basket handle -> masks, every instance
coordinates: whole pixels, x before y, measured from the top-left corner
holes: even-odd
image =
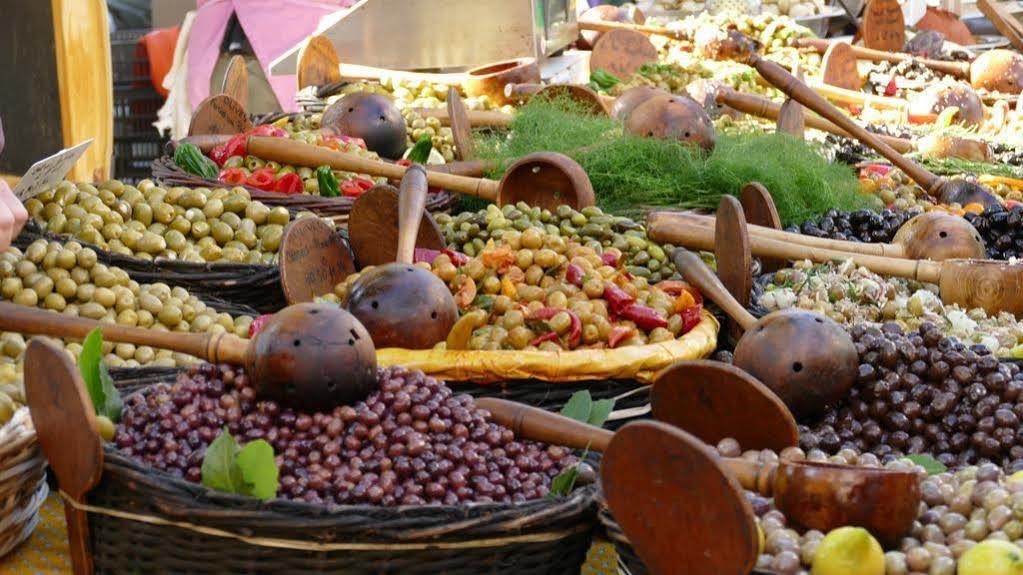
[[[61,490],[76,502],[84,502],[86,494],[98,483],[103,471],[103,445],[97,431],[94,410],[77,367],[65,351],[50,339],[36,337],[30,341],[25,354],[25,392],[31,415],[41,447],[57,477]],[[87,514],[65,501],[64,506],[74,575],[89,575],[93,573],[93,567]]]

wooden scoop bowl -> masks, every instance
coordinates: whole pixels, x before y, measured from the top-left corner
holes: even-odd
[[[841,526],[857,526],[865,528],[884,541],[893,542],[909,530],[918,513],[920,500],[919,479],[916,473],[875,468],[866,468],[800,461],[781,460],[771,463],[718,456],[693,436],[693,442],[717,464],[724,474],[746,489],[774,499],[776,507],[785,514],[787,519],[804,529],[817,529],[825,532]],[[604,453],[615,441],[616,433],[550,412],[515,402],[493,398],[476,399],[477,406],[490,412],[491,420],[512,430],[516,436],[577,449],[592,449]],[[690,493],[703,493],[691,481],[683,479]],[[706,529],[707,515],[699,518]],[[633,474],[643,474],[640,467],[632,470]],[[623,433],[629,426],[618,432]]]
[[[523,201],[530,205],[552,209],[564,203],[578,209],[595,204],[595,195],[589,179],[584,170],[570,158],[559,153],[543,152],[523,157],[509,167],[500,181],[462,176],[434,171],[427,171],[427,180],[429,185],[489,200],[501,205]],[[252,154],[262,158],[288,164],[312,167],[328,165],[336,169],[385,177],[395,180],[402,179],[407,170],[403,166],[368,159],[358,156],[284,138],[249,136],[246,149]]]
[[[506,84],[505,93],[508,98],[513,98],[520,101],[535,98],[555,99],[560,98],[567,98],[577,103],[594,115],[601,116],[608,115],[609,111],[608,106],[615,99],[606,96],[602,96],[587,86],[582,85],[557,83],[545,85],[539,84]]]
[[[458,310],[448,286],[429,270],[413,265],[414,250],[424,208],[427,189],[426,170],[417,164],[410,167],[402,180],[398,201],[397,256],[394,262],[381,265],[363,273],[350,287],[343,306],[364,324],[377,348],[396,347],[408,349],[427,349],[445,339],[458,318]],[[353,245],[364,245],[375,240],[387,243],[394,230],[393,225],[386,230],[379,227],[363,226],[351,229]],[[385,194],[391,197],[387,190],[370,190],[357,201],[378,205],[375,195]]]
[[[750,235],[751,250],[754,255],[793,260],[808,260],[819,263],[848,259],[881,275],[900,277],[938,285],[941,299],[946,303],[955,303],[967,309],[981,307],[990,314],[1005,311],[1015,314],[1023,314],[1023,264],[992,260],[966,259],[949,259],[942,261],[917,260],[868,255],[808,246]],[[652,240],[697,249],[714,249],[714,232],[707,227],[681,224],[676,217],[662,213],[651,213],[647,221],[647,233]],[[767,378],[761,377],[767,384]],[[750,371],[759,376],[755,370]]]
[[[751,49],[752,40],[735,39],[738,44],[744,42],[743,48],[737,48],[738,59],[751,65],[770,83],[791,98],[824,117],[866,145],[872,148],[891,162],[932,195],[937,197],[944,203],[980,203],[986,207],[1001,205],[999,200],[978,185],[961,180],[951,180],[940,177],[906,158],[880,139],[867,131],[779,65],[762,58]]]
[[[962,217],[940,212],[925,212],[906,222],[895,235],[893,243],[869,243],[827,239],[752,225],[748,226],[749,232],[753,236],[821,248],[861,254],[913,259],[928,259],[936,261],[968,258],[981,259],[987,256],[983,241],[974,227]],[[714,226],[715,217],[681,212],[665,212],[664,217],[707,227]]]
[[[850,335],[835,322],[817,313],[794,309],[773,312],[758,320],[740,305],[698,255],[679,247],[673,255],[673,261],[684,278],[721,307],[745,332],[736,345],[734,355],[735,365],[748,372],[777,394],[799,420],[810,419],[844,399],[855,382],[858,370],[858,355]]]
[[[245,340],[230,334],[200,334],[158,331],[98,322],[0,301],[0,330],[54,337],[84,339],[94,328],[100,328],[106,341],[144,345],[185,353],[213,363],[227,363],[242,366],[254,383],[259,396],[304,409],[321,411],[362,400],[377,387],[375,348],[366,329],[349,313],[333,305],[306,303],[287,307],[273,316],[253,339]]]

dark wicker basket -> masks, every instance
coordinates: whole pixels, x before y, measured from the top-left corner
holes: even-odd
[[[309,211],[321,217],[329,219],[339,224],[346,224],[355,198],[347,197],[328,198],[316,195],[304,194],[290,195],[260,190],[247,186],[243,186],[248,190],[251,198],[271,206],[283,206],[294,212]],[[208,180],[185,171],[175,164],[172,157],[164,156],[153,161],[152,166],[153,177],[165,186],[204,187],[210,188],[225,187],[225,183],[214,180]],[[458,202],[460,196],[444,190],[427,195],[426,209],[434,213],[450,211]]]
[[[197,263],[178,261],[149,261],[110,252],[67,235],[57,235],[42,231],[35,222],[30,220],[13,244],[22,249],[39,238],[61,242],[76,241],[94,250],[100,262],[123,269],[134,280],[140,283],[163,282],[173,287],[182,287],[219,311],[230,313],[234,315],[255,315],[277,311],[286,305],[280,282],[279,266],[235,263],[231,262],[215,263]]]
[[[326,100],[331,96],[336,94],[345,86],[350,83],[347,81],[341,81],[320,86],[304,88],[297,93],[295,97],[296,104],[302,112],[311,113],[323,112],[326,107]]]
[[[91,547],[96,573],[242,573],[451,574],[578,574],[590,543],[594,520],[595,485],[579,488],[567,497],[540,499],[521,504],[484,504],[468,506],[426,506],[386,508],[362,505],[331,507],[279,500],[266,503],[250,498],[215,491],[145,467],[107,445],[101,482],[88,496]],[[121,386],[136,386],[166,379],[166,373],[133,374],[129,369],[115,372]]]

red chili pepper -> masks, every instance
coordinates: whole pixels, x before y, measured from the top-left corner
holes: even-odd
[[[698,305],[683,309],[680,313],[683,323],[682,328],[679,335],[683,335],[687,333],[697,325],[699,324],[702,318],[701,317],[702,305]]]
[[[584,276],[585,274],[583,270],[579,265],[570,263],[567,267],[566,272],[566,280],[577,287],[582,287],[584,282]]]
[[[264,314],[259,316],[254,319],[250,326],[249,334],[249,338],[251,338],[262,330],[265,325],[273,316],[273,314]]]
[[[567,309],[546,307],[538,310],[530,315],[530,319],[537,320],[549,320],[559,313],[563,312],[569,315],[571,322],[568,337],[568,344],[570,348],[578,344],[581,337],[582,324],[580,319],[577,314]]]
[[[529,345],[534,346],[538,346],[542,343],[549,341],[553,341],[558,338],[558,334],[554,331],[550,331],[543,334],[531,341]]]
[[[296,173],[287,173],[280,177],[274,185],[274,191],[280,193],[291,195],[296,194],[301,194],[304,190],[304,185],[302,180]]]
[[[668,321],[655,310],[646,306],[634,304],[623,309],[620,315],[623,318],[634,322],[640,328],[648,332],[658,327],[665,328],[668,326]]]
[[[693,298],[696,303],[702,304],[703,300],[702,294],[697,290],[684,281],[674,280],[665,280],[655,284],[654,287],[668,294],[676,297],[680,295],[684,292],[688,292]]]
[[[468,255],[454,250],[445,249],[442,253],[449,256],[453,264],[457,266],[461,266],[467,264],[471,259]]]
[[[341,183],[340,188],[342,196],[358,198],[365,191],[355,180],[347,180]]]
[[[269,137],[285,137],[288,135],[287,131],[281,128],[270,125],[261,125],[250,130],[249,135]]]
[[[214,148],[210,155],[211,159],[221,167],[225,164],[228,159],[235,156],[247,156],[247,134],[239,134],[234,136],[226,143]]]
[[[400,159],[395,162],[398,166],[408,167],[412,165],[412,163],[410,160],[406,159]]]
[[[601,256],[602,263],[609,266],[617,268],[619,261],[619,257],[615,253],[611,252],[604,252]]]
[[[266,191],[272,191],[276,182],[275,175],[272,168],[262,168],[251,173],[245,180],[245,184],[254,188]]]
[[[884,176],[888,174],[891,170],[891,166],[883,164],[871,164],[864,166],[861,170],[861,175],[875,175]]]
[[[634,303],[635,298],[616,285],[610,282],[605,282],[605,286],[603,294],[603,298],[608,301],[612,313],[616,315],[621,314],[623,310]]]
[[[894,97],[897,93],[897,86],[896,81],[893,76],[890,81],[886,86],[884,93],[884,95],[888,97]]]
[[[246,174],[239,168],[230,168],[219,171],[218,180],[230,185],[240,185],[244,183],[246,179]]]
[[[364,191],[368,191],[377,185],[373,181],[362,178],[356,178],[352,180]]]
[[[608,337],[608,343],[609,347],[614,348],[630,337],[635,333],[635,328],[628,326],[615,326],[611,328]]]
[[[907,114],[907,120],[912,124],[928,124],[933,123],[937,120],[938,116],[937,114]]]

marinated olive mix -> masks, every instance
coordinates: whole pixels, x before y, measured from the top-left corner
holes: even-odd
[[[858,380],[845,404],[812,425],[801,429],[800,446],[807,450],[818,448],[832,454],[847,447],[859,452],[871,452],[885,462],[902,454],[929,453],[949,467],[962,467],[990,461],[1010,471],[1023,470],[1023,433],[1019,422],[1023,412],[1023,375],[1017,365],[1001,363],[982,345],[967,346],[952,338],[945,337],[934,324],[924,324],[914,332],[905,333],[895,323],[886,323],[882,328],[855,326],[851,330],[861,361]]]
[[[444,383],[416,371],[395,367],[378,370],[379,388],[364,401],[327,412],[302,413],[270,401],[259,401],[245,373],[230,367],[205,364],[192,367],[173,384],[159,384],[127,397],[121,421],[115,432],[114,443],[124,454],[194,483],[201,481],[204,451],[225,428],[242,443],[262,438],[273,447],[280,474],[279,497],[321,504],[370,504],[382,506],[498,502],[510,503],[542,498],[549,493],[552,479],[578,461],[567,449],[516,439],[512,431],[491,422],[489,412],[476,408],[468,395],[454,395]]]
[[[124,270],[98,262],[96,252],[73,241],[66,244],[36,240],[24,252],[14,247],[0,255],[0,298],[14,303],[126,326],[136,326],[161,331],[208,333],[229,332],[246,338],[253,318],[248,316],[233,318],[228,313],[219,313],[180,287],[172,288],[163,283],[141,284],[131,279]],[[195,362],[194,358],[178,353],[125,343],[115,344],[109,342],[104,345],[108,365],[137,367],[141,365],[172,366]],[[24,350],[25,342],[21,334],[0,334],[3,355],[15,360]],[[81,344],[71,343],[66,347],[76,358],[81,350]]]
[[[112,252],[147,260],[164,259],[194,262],[215,262],[220,261],[270,264],[274,262],[284,228],[292,219],[284,207],[270,207],[252,199],[244,188],[216,189],[162,188],[147,179],[134,186],[112,180],[98,186],[66,182],[25,202],[29,213],[48,232],[68,235]]]
[[[531,228],[539,229],[550,235],[556,235],[582,244],[601,254],[607,248],[614,248],[622,254],[626,270],[635,276],[643,277],[652,282],[677,277],[669,258],[674,246],[658,244],[648,239],[643,226],[629,218],[607,214],[594,206],[577,211],[564,204],[553,211],[529,206],[521,202],[515,205],[490,206],[478,212],[464,212],[455,216],[440,213],[436,216],[449,246],[472,257],[481,252],[489,239],[499,240],[509,231],[523,232]]]

